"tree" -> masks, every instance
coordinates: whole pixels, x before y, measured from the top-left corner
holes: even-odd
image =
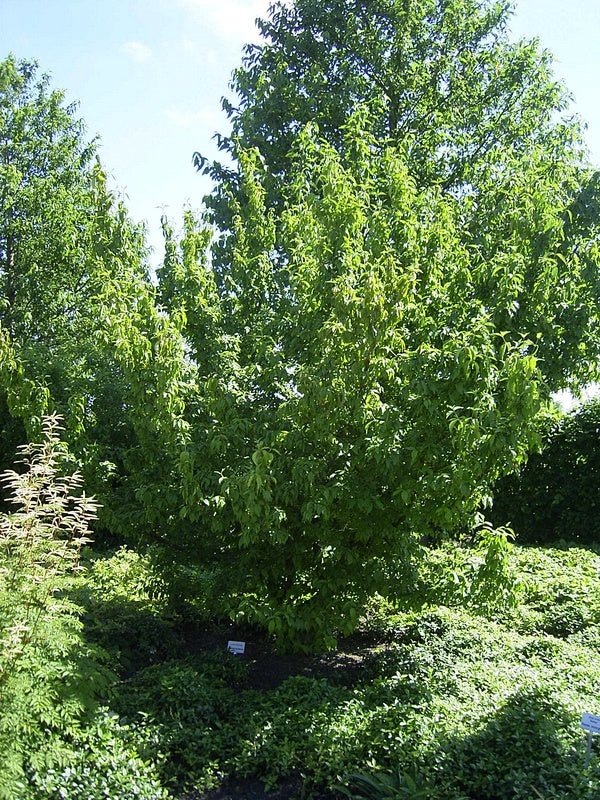
[[[129,526],[111,512],[129,496],[127,457],[137,442],[131,411],[131,382],[116,354],[123,327],[132,316],[134,307],[153,295],[147,268],[143,229],[132,224],[122,203],[108,190],[106,177],[98,161],[95,142],[86,140],[83,122],[76,116],[76,105],[66,105],[63,92],[51,89],[48,76],[39,76],[37,64],[9,57],[0,64],[0,347],[7,348],[0,370],[0,433],[3,461],[11,462],[18,444],[39,434],[42,417],[50,411],[60,412],[65,420],[65,440],[78,459],[86,481],[102,502],[101,521],[115,533]],[[117,319],[118,308],[126,320]]]
[[[209,259],[201,253],[190,268],[190,242],[204,234],[188,231],[181,258],[173,251],[162,275],[164,303],[193,322],[182,329],[200,378],[196,398],[186,403],[191,437],[186,449],[188,471],[178,523],[164,533],[188,555],[219,569],[220,603],[233,614],[258,621],[294,645],[331,643],[332,631],[351,631],[366,597],[375,591],[397,595],[414,591],[422,542],[472,526],[495,478],[524,460],[550,392],[593,375],[598,353],[598,181],[587,165],[577,123],[563,117],[565,93],[552,79],[550,57],[534,43],[511,44],[506,37],[507,4],[476,0],[328,0],[299,0],[291,6],[275,3],[262,29],[266,42],[248,49],[243,67],[233,75],[239,105],[228,105],[233,131],[221,144],[234,158],[234,167],[208,166],[217,184],[208,206],[219,233]]]
[[[0,233],[0,273],[2,281],[2,324],[14,338],[39,340],[48,328],[56,330],[59,320],[66,324],[65,307],[76,290],[85,291],[86,273],[80,231],[83,212],[91,210],[94,144],[85,142],[82,122],[75,117],[73,105],[65,107],[63,93],[50,90],[47,75],[36,81],[37,65],[9,58],[2,63],[0,71],[0,105],[1,111],[0,148],[1,182],[0,194],[2,227]]]
[[[595,397],[580,406],[548,423],[543,432],[541,451],[533,454],[518,474],[507,475],[494,489],[494,518],[510,519],[513,527],[524,541],[549,545],[561,541],[576,541],[593,545],[598,542],[600,531],[600,449],[599,445],[600,423],[600,401]]]

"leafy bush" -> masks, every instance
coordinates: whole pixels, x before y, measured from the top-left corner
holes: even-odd
[[[581,711],[595,708],[600,679],[596,653],[578,644],[543,635],[522,635],[499,623],[474,619],[462,611],[441,609],[412,617],[399,641],[372,655],[366,665],[371,682],[359,691],[365,708],[371,709],[372,717],[369,729],[362,731],[371,752],[356,766],[372,762],[372,771],[416,768],[432,786],[429,797],[441,800],[532,798],[537,790],[544,798],[594,798],[593,790],[583,787],[583,779],[598,778],[597,763],[590,774],[582,776],[584,740],[578,725]]]
[[[77,595],[84,610],[85,635],[110,654],[112,667],[120,673],[130,673],[155,662],[171,657],[180,650],[181,640],[174,625],[176,621],[171,610],[167,591],[161,578],[154,569],[150,558],[123,547],[111,554],[96,556],[89,561],[85,583]]]
[[[505,478],[496,485],[493,518],[498,524],[510,521],[522,541],[550,542],[562,539],[591,543],[600,542],[600,399],[593,399],[549,426],[545,434],[542,452],[532,455],[520,474]]]
[[[161,786],[154,768],[143,761],[135,750],[127,742],[129,738],[127,728],[119,723],[115,718],[105,711],[98,714],[94,722],[82,732],[75,742],[66,765],[35,773],[31,776],[30,789],[32,800],[43,798],[47,800],[167,800],[168,795]]]
[[[94,694],[106,681],[106,673],[99,668],[95,660],[98,653],[85,645],[81,636],[80,608],[67,597],[76,581],[80,548],[88,539],[88,526],[94,516],[95,504],[81,493],[79,476],[59,477],[67,456],[58,438],[59,425],[57,418],[51,417],[44,422],[44,442],[21,447],[23,472],[5,472],[1,478],[11,493],[11,503],[18,508],[12,513],[0,515],[0,798],[13,800],[23,788],[23,777],[28,764],[48,766],[64,757],[59,739],[53,749],[47,744],[53,733],[64,734],[77,729],[84,711],[92,705]]]
[[[600,637],[600,604],[594,593],[600,555],[577,548],[550,551],[515,547],[508,557],[518,577],[519,605],[490,617],[475,616],[466,608],[433,607],[419,612],[401,613],[387,601],[374,602],[353,651],[363,664],[354,683],[333,677],[294,675],[273,690],[260,692],[249,688],[248,659],[207,651],[191,657],[146,666],[117,685],[110,715],[105,712],[66,738],[54,734],[46,748],[61,753],[62,759],[30,766],[32,800],[159,799],[166,787],[177,797],[215,789],[228,780],[261,780],[269,790],[282,784],[300,786],[305,797],[342,790],[354,797],[447,800],[596,800],[600,769],[596,756],[584,771],[585,737],[578,724],[582,711],[598,711],[600,668],[596,662]],[[159,615],[163,600],[148,588],[152,572],[143,558],[124,552],[98,563],[90,582],[114,600],[126,584],[132,601]]]
[[[585,642],[587,637],[594,636],[600,622],[600,598],[597,588],[598,576],[600,572],[600,557],[597,553],[578,547],[563,547],[559,549],[515,548],[512,555],[513,567],[519,576],[520,603],[509,612],[505,612],[506,622],[522,633],[544,633],[560,638],[572,638],[577,635],[580,641]]]
[[[219,784],[227,764],[243,737],[244,721],[248,713],[247,705],[241,706],[239,694],[232,688],[239,676],[239,664],[232,655],[221,659],[213,658],[172,661],[149,667],[127,681],[115,707],[130,724],[132,743],[145,758],[159,763],[163,781],[170,786],[192,786],[207,789]]]

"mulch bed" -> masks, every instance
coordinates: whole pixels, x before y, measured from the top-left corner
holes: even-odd
[[[284,682],[287,678],[298,675],[314,678],[323,678],[348,685],[352,685],[359,679],[365,656],[371,648],[357,637],[353,637],[340,643],[339,649],[323,654],[283,654],[274,650],[271,640],[255,630],[241,628],[227,623],[204,628],[189,627],[182,631],[185,639],[185,651],[191,655],[209,651],[225,652],[229,641],[245,641],[245,654],[234,656],[246,663],[248,667],[243,687],[260,691],[268,691],[276,688]]]
[[[186,794],[180,800],[293,800],[302,796],[301,786],[296,782],[289,782],[270,792],[266,791],[261,782],[255,779],[229,781],[219,788],[203,794],[198,793]],[[334,794],[326,794],[313,797],[313,800],[334,800]]]

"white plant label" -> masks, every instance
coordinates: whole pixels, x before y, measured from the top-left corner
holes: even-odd
[[[245,650],[245,642],[237,641],[228,641],[227,648],[228,651],[234,654],[244,654]],[[598,719],[600,723],[600,716]]]
[[[581,727],[585,730],[591,733],[600,733],[600,715],[596,715],[588,713],[584,713],[581,720]]]

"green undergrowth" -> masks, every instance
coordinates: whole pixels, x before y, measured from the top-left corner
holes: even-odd
[[[597,797],[597,764],[584,776],[583,769],[584,742],[578,723],[582,711],[597,709],[600,675],[589,647],[547,635],[522,634],[488,620],[476,619],[457,610],[440,609],[412,618],[396,641],[367,654],[360,682],[352,688],[326,680],[295,675],[268,693],[236,689],[236,677],[227,672],[238,664],[223,662],[217,670],[205,660],[171,662],[146,669],[129,681],[117,708],[133,727],[134,740],[147,759],[160,761],[164,781],[173,787],[187,783],[204,789],[219,785],[225,776],[258,776],[270,788],[285,779],[300,778],[306,792],[334,786],[355,770],[415,769],[431,784],[431,798],[527,798],[540,791],[542,797],[564,798]]]
[[[402,613],[383,600],[374,599],[358,634],[340,645],[359,665],[349,677],[345,670],[320,671],[315,660],[312,674],[299,674],[307,660],[288,663],[290,676],[271,689],[257,688],[250,658],[227,655],[224,641],[214,647],[189,648],[186,617],[174,615],[147,559],[124,550],[91,565],[86,623],[87,635],[110,653],[120,678],[106,698],[106,706],[68,771],[36,778],[40,798],[89,798],[76,787],[92,787],[89,797],[127,798],[138,796],[113,787],[102,793],[101,773],[120,774],[130,788],[138,781],[140,797],[155,800],[164,791],[177,798],[200,797],[228,781],[261,780],[270,791],[281,785],[296,787],[298,796],[341,797],[343,788],[353,797],[349,775],[385,776],[372,797],[427,797],[433,800],[591,800],[600,794],[600,763],[596,755],[584,770],[586,740],[579,723],[582,712],[600,713],[600,597],[597,589],[600,557],[590,550],[565,547],[553,550],[515,547],[511,557],[517,576],[517,604],[511,609],[482,616],[462,607],[432,606],[419,612]],[[265,639],[253,643],[267,672],[280,658]],[[390,777],[399,773],[413,776],[395,790]],[[61,795],[59,785],[72,787]]]
[[[169,599],[166,588],[151,559],[126,548],[122,548],[106,557],[90,558],[87,564],[87,581],[78,599],[85,610],[84,620],[88,637],[111,653],[113,667],[118,674],[129,673],[166,658],[181,648],[181,638],[178,628],[180,620]]]

